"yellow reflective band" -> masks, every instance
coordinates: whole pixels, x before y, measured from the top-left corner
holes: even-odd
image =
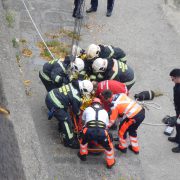
[[[96,76],[95,75],[91,75],[90,78],[90,79],[95,80],[96,78]]]
[[[64,120],[64,124],[66,128],[66,129],[69,139],[72,139],[73,137],[73,133],[71,133],[67,122],[65,121]]]
[[[49,92],[49,94],[54,103],[60,108],[64,108],[64,107],[61,103],[56,97],[53,91],[53,90]]]
[[[74,88],[72,85],[73,84],[70,84],[71,91],[73,95],[73,97],[79,101],[80,102],[81,102],[81,98],[78,96],[77,97],[78,91],[75,89]]]
[[[66,70],[63,65],[61,61],[59,59],[58,61],[59,66],[60,65],[64,72],[65,74],[66,72]]]
[[[116,69],[114,73],[111,77],[112,78],[109,78],[113,80],[116,76],[118,74],[118,70],[117,66],[118,68],[117,60],[115,60],[114,63],[115,66],[116,64]]]
[[[62,93],[63,92],[61,87],[60,89],[59,87],[59,92]]]
[[[61,78],[61,76],[57,75],[59,76],[56,76],[55,81],[57,84],[60,80]]]
[[[126,63],[127,59],[126,61],[126,57],[122,58],[120,58],[119,61],[122,61],[120,62]]]
[[[65,87],[66,86],[62,86],[63,93],[66,95],[67,95],[67,91]]]
[[[45,80],[50,81],[52,80],[42,71],[40,71],[41,76],[42,76]]]
[[[50,61],[49,60],[49,64],[53,64],[54,62],[58,61],[58,59],[54,59]]]
[[[109,48],[111,52],[109,56],[107,57],[109,58],[113,56],[114,55],[114,51],[112,47],[110,46],[107,47]]]
[[[134,76],[134,79],[128,82],[123,83],[127,85],[126,86],[130,85],[134,83],[135,83],[136,78]]]

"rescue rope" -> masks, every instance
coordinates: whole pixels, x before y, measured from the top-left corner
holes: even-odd
[[[54,56],[48,47],[41,34],[36,24],[35,25],[35,21],[34,21],[28,8],[27,7],[27,6],[24,0],[21,0],[30,18],[32,23],[34,26],[37,32],[40,37],[46,48],[50,54],[53,60],[54,59],[56,58]]]
[[[76,36],[77,34],[79,38],[80,37],[82,24],[83,18],[80,19],[76,18],[75,17],[74,32],[72,40],[71,51],[71,55],[74,56],[74,59],[77,55],[77,49],[79,44],[79,40],[76,40],[78,39],[74,37]],[[80,15],[84,15],[85,0],[80,0],[78,4],[77,12],[78,10],[80,14]],[[77,48],[75,48],[75,51],[73,51],[74,44]]]
[[[161,110],[161,106],[159,104],[152,102],[138,101],[136,98],[136,101],[146,109],[149,111],[149,110],[148,106],[158,110]],[[157,124],[151,123],[142,122],[142,124],[152,126],[168,126],[165,124],[161,123]],[[149,116],[148,119],[150,119]]]

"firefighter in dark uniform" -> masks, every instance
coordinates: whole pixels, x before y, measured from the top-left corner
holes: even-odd
[[[74,137],[72,120],[68,110],[70,107],[72,111],[77,118],[80,113],[80,108],[82,101],[81,102],[81,97],[86,94],[90,94],[93,89],[93,85],[89,80],[79,81],[75,80],[71,82],[73,83],[68,84],[56,89],[51,90],[47,95],[45,101],[46,104],[49,110],[48,115],[49,115],[48,119],[51,119],[53,116],[58,120],[59,124],[59,130],[62,135],[63,139],[64,146],[70,147],[73,148],[78,148],[79,144],[78,143]]]
[[[170,137],[167,139],[171,142],[175,142],[178,143],[178,146],[172,149],[172,152],[176,153],[180,153],[180,69],[173,69],[170,73],[171,78],[172,80],[175,84],[173,91],[174,89],[174,103],[176,114],[177,119],[176,124],[176,136],[174,137]]]
[[[131,67],[127,65],[122,62],[118,61],[114,59],[106,59],[98,58],[93,62],[92,67],[94,74],[95,75],[91,75],[91,79],[99,82],[105,80],[115,80],[124,83],[127,87],[128,91],[135,83],[135,79],[134,72]]]
[[[107,11],[106,16],[109,17],[111,16],[114,4],[114,0],[107,0]],[[87,13],[96,12],[97,10],[98,4],[98,0],[91,0],[91,8],[86,11]]]
[[[70,82],[69,77],[67,70],[69,67],[74,73],[74,71],[78,71],[78,72],[84,69],[84,61],[79,58],[76,58],[71,64],[70,57],[68,56],[66,56],[64,60],[65,61],[63,61],[56,59],[48,62],[44,64],[43,69],[43,70],[39,72],[39,76],[46,89],[48,92],[53,89],[57,88],[63,85],[63,84],[67,84]]]
[[[82,5],[84,0],[74,0],[74,6],[73,15],[71,15],[75,18],[82,19],[83,17],[81,10],[82,10]]]
[[[121,48],[112,46],[113,45],[98,45],[93,44],[89,45],[86,51],[87,55],[87,59],[101,58],[106,58],[115,59],[120,61],[126,63],[126,57],[125,59],[126,54],[125,53]]]

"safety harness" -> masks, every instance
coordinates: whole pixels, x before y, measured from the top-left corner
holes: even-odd
[[[95,110],[96,116],[95,115],[95,120],[89,121],[86,126],[89,128],[101,128],[105,129],[106,128],[106,124],[102,121],[101,122],[98,118],[98,113],[100,110],[104,110],[103,109],[101,106],[97,107],[96,108],[93,104],[91,107]]]

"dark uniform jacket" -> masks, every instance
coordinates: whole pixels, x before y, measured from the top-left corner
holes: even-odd
[[[177,83],[174,87],[174,103],[175,107],[176,115],[178,118],[180,115],[180,83]]]
[[[47,76],[47,79],[49,76],[49,79],[55,83],[59,86],[60,86],[64,83],[65,84],[69,83],[69,79],[67,73],[67,68],[68,68],[70,64],[70,60],[67,56],[63,62],[59,60],[57,60],[49,61],[49,62],[44,64],[43,69],[43,70],[44,71],[40,72],[43,77]]]
[[[106,70],[105,72],[96,74],[96,78],[98,79],[95,79],[99,82],[105,80],[116,80],[120,82],[125,83],[127,86],[128,84],[126,83],[129,83],[133,81],[135,81],[134,73],[132,69],[127,65],[121,62],[114,59],[109,59],[108,61],[108,65]]]
[[[99,57],[102,58],[110,58],[118,60],[122,62],[126,63],[126,61],[124,57],[126,56],[125,52],[121,49],[113,46],[108,45],[110,46],[104,45],[99,45],[100,49]]]
[[[59,88],[51,90],[47,95],[50,100],[51,98],[52,103],[54,104],[55,108],[58,108],[68,110],[68,107],[71,107],[74,114],[79,114],[81,105],[82,103],[81,96],[82,96],[80,92],[79,85],[78,81],[75,81],[75,80],[70,83]]]

